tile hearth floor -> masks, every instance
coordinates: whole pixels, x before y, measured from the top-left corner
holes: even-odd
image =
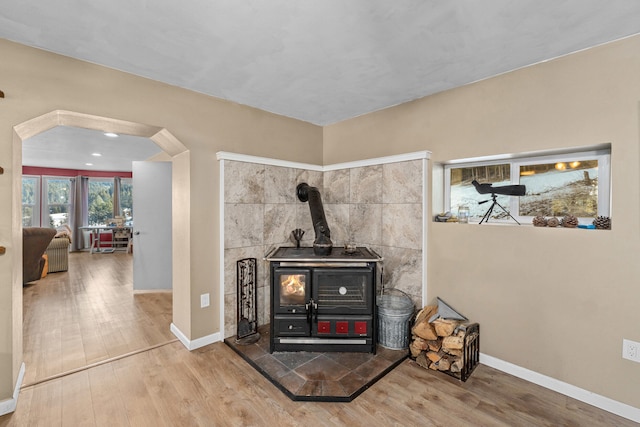
[[[245,345],[236,344],[236,337],[225,338],[225,343],[240,355],[253,367],[294,401],[315,401],[350,402],[408,357],[408,350],[390,350],[378,345],[376,354],[347,352],[279,352],[269,353],[269,324],[259,328],[260,338],[256,343]]]

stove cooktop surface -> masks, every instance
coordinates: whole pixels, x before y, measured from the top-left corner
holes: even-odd
[[[280,247],[265,258],[270,261],[297,261],[306,260],[349,261],[372,261],[377,262],[383,260],[376,253],[365,247],[357,247],[354,253],[347,253],[343,247],[334,247],[329,255],[323,256],[315,255],[312,247]]]

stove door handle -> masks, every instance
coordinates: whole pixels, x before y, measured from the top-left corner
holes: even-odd
[[[317,323],[318,314],[317,316],[318,304],[312,299],[310,299],[308,303],[305,304],[305,308],[307,311],[307,321],[310,325],[312,322]]]
[[[317,323],[318,321],[318,305],[315,301],[311,300],[311,301],[313,305],[313,315],[314,323]]]

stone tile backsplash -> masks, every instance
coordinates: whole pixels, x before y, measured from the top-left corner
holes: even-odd
[[[421,303],[422,287],[422,250],[423,160],[416,160],[323,172],[225,160],[225,206],[224,210],[225,232],[224,288],[225,296],[225,338],[236,334],[236,260],[254,256],[258,261],[258,316],[260,325],[269,322],[269,265],[262,259],[269,250],[278,246],[295,244],[290,232],[297,227],[305,230],[302,246],[311,246],[315,237],[308,204],[298,201],[295,191],[297,184],[304,182],[319,188],[335,248],[351,242],[370,247],[384,257],[383,286],[400,289],[410,295],[418,307]]]

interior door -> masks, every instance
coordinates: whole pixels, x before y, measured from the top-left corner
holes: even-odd
[[[133,185],[132,195],[133,215],[133,290],[161,290],[172,289],[172,219],[171,162],[154,162],[134,161],[132,165]]]

